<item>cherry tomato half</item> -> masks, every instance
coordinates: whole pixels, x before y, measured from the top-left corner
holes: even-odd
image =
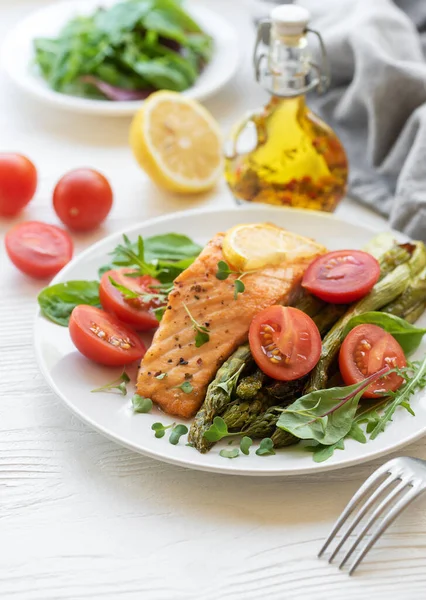
[[[317,258],[310,264],[303,277],[302,286],[314,295],[327,302],[342,304],[354,302],[369,293],[380,277],[380,267],[378,261],[368,253],[356,250],[340,250],[334,252],[330,252]]]
[[[392,335],[375,325],[371,324],[363,324],[355,327],[346,337],[341,347],[339,357],[339,366],[342,377],[346,385],[351,385],[362,381],[388,364],[391,368],[397,367],[401,368],[406,366],[407,362],[402,348]],[[397,390],[404,380],[394,372],[379,379],[368,387],[363,396],[367,398],[377,398],[377,393]]]
[[[146,350],[145,346],[134,331],[120,321],[114,316],[92,306],[86,305],[80,305],[75,307],[71,314],[69,325],[70,336],[75,346],[83,355],[97,363],[109,366],[122,366],[140,359],[144,356]]]
[[[107,216],[112,206],[113,200],[113,193],[109,181],[100,173],[87,167],[71,171],[63,176],[56,185],[53,196],[53,206],[60,220],[71,229],[81,231],[87,231],[98,227]]]
[[[13,264],[24,273],[35,278],[44,278],[51,277],[61,270],[72,258],[73,250],[73,244],[71,238],[67,232],[56,226],[36,221],[29,221],[18,224],[6,234],[5,242],[6,250]]]
[[[283,381],[289,381],[297,379],[303,376],[313,369],[319,360],[321,352],[321,338],[317,327],[310,317],[296,308],[275,305],[262,311],[254,317],[249,330],[249,342],[254,359],[261,370],[272,378]]]
[[[148,275],[133,277],[127,275],[137,272],[130,268],[120,268],[122,269],[112,270],[103,274],[100,285],[100,299],[102,306],[105,310],[114,314],[121,320],[136,329],[142,331],[148,330],[157,327],[159,323],[152,310],[166,304],[156,299],[152,299],[148,301],[144,300],[143,296],[136,298],[126,298],[124,294],[112,284],[110,278],[118,284],[125,287],[138,294],[158,294],[159,290],[152,286],[160,285],[160,282]]]
[[[33,163],[27,158],[19,154],[9,153],[0,153],[0,216],[5,216],[9,217],[17,215],[29,202],[33,197],[35,193],[37,185],[37,172]]]

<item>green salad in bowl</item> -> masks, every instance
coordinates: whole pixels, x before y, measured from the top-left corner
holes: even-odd
[[[67,23],[56,37],[38,37],[34,40],[35,62],[41,74],[51,89],[69,95],[114,101],[127,101],[144,99],[156,90],[165,89],[181,92],[191,87],[212,58],[213,50],[213,40],[186,11],[178,0],[129,0],[107,7],[99,7],[92,14],[74,17]]]

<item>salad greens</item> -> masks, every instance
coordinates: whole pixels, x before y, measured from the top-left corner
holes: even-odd
[[[117,392],[124,396],[128,395],[127,394],[127,385],[130,381],[130,378],[127,373],[124,371],[119,377],[108,383],[98,388],[93,389],[91,393],[100,392]]]
[[[277,423],[278,427],[290,433],[300,439],[314,440],[326,446],[332,445],[347,435],[351,428],[360,399],[368,386],[389,371],[389,367],[386,366],[360,383],[342,387],[336,387],[312,392],[300,398],[282,411]]]
[[[137,275],[149,274],[162,282],[158,290],[158,297],[166,299],[175,278],[195,260],[202,248],[185,235],[171,233],[146,238],[145,241],[140,235],[136,242],[132,243],[127,236],[123,235],[123,243],[119,245],[111,252],[112,262],[99,270],[99,277],[107,271],[121,266],[130,267],[137,269]],[[38,302],[44,316],[59,325],[67,327],[72,310],[78,305],[85,304],[101,307],[99,297],[99,281],[71,281],[53,285],[42,290],[38,297]],[[155,311],[157,318],[161,318],[165,307],[161,307]],[[133,294],[130,289],[124,288],[123,292]]]
[[[178,0],[128,0],[116,4],[109,8],[98,8],[94,13],[87,16],[78,16],[68,22],[56,38],[41,37],[34,39],[35,61],[42,75],[52,89],[66,94],[117,101],[136,100],[145,98],[155,90],[166,89],[180,92],[192,86],[212,56],[213,48],[212,38],[204,32],[183,8]]]
[[[43,289],[38,296],[38,302],[43,315],[59,325],[67,327],[72,310],[79,304],[83,304],[101,307],[99,297],[99,281],[70,281],[65,283],[60,283]]]
[[[411,324],[406,320],[391,314],[372,311],[354,317],[348,322],[344,331],[344,337],[355,327],[361,324],[373,324],[380,327],[392,335],[398,342],[406,354],[410,354],[416,350],[420,344],[422,339],[426,332],[425,328],[418,328]]]

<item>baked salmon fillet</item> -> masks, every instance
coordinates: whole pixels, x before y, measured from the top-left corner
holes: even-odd
[[[207,388],[219,368],[238,346],[247,341],[249,326],[254,316],[263,309],[275,304],[290,304],[300,292],[300,283],[306,268],[313,259],[326,251],[324,247],[309,239],[287,232],[292,246],[291,257],[277,265],[260,269],[244,277],[245,291],[234,298],[234,282],[237,275],[231,275],[225,280],[216,279],[218,261],[225,260],[222,251],[222,244],[225,234],[220,232],[210,241],[192,265],[179,275],[169,296],[167,308],[151,345],[141,362],[137,383],[137,391],[139,395],[150,398],[167,413],[182,418],[190,418],[198,411],[205,397]],[[208,330],[209,341],[197,348],[195,341],[196,333],[192,319]]]

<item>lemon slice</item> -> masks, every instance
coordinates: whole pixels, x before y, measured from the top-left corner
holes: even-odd
[[[273,266],[287,260],[296,260],[300,258],[310,258],[326,251],[326,249],[312,240],[288,231],[269,223],[245,224],[235,226],[227,232],[223,242],[222,250],[225,258],[237,271],[248,271],[261,268],[269,265]]]
[[[130,144],[137,161],[155,183],[164,188],[176,193],[197,193],[212,188],[222,174],[222,146],[219,126],[212,116],[201,104],[178,93],[166,91],[160,91],[149,96],[133,119],[130,131]]]

